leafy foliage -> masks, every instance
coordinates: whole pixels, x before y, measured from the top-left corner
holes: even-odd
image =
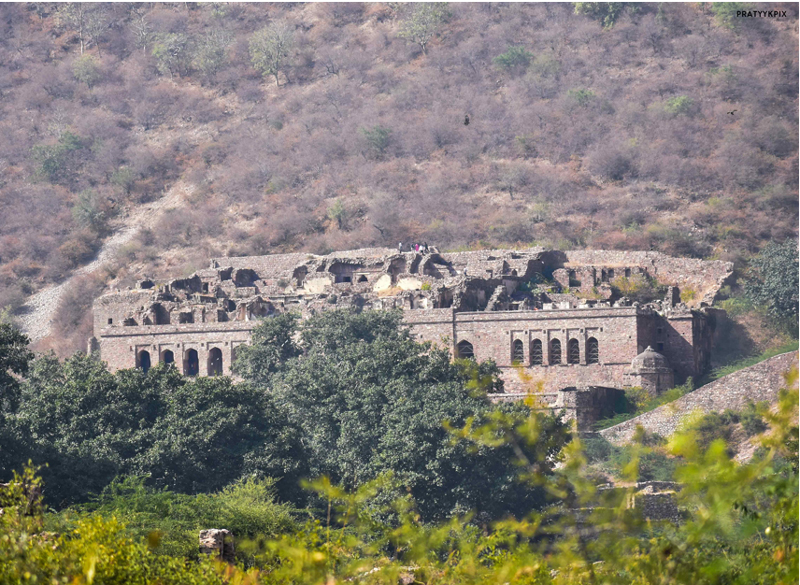
[[[534,55],[523,47],[515,46],[517,47],[511,47],[504,53],[494,58],[493,61],[499,68],[506,70],[524,70],[528,68],[534,56]]]
[[[279,85],[279,73],[283,71],[287,65],[294,42],[292,30],[286,22],[276,21],[254,33],[250,39],[249,48],[253,67],[264,76],[274,76],[277,85]]]
[[[629,277],[621,276],[615,277],[610,283],[614,291],[622,296],[626,296],[632,300],[642,303],[647,303],[660,298],[664,297],[667,287],[658,283],[655,279],[636,274]]]
[[[754,304],[766,306],[768,311],[774,318],[793,325],[795,333],[798,315],[798,291],[800,284],[798,277],[798,249],[796,239],[787,239],[782,245],[771,241],[751,262],[751,274],[745,285],[745,293]]]
[[[179,33],[168,33],[160,36],[152,46],[152,54],[155,59],[158,71],[164,75],[169,74],[171,79],[176,75],[182,75],[186,73],[191,59],[190,54],[189,39],[185,34]]]
[[[28,348],[29,338],[9,323],[0,323],[0,406],[0,414],[7,412],[12,412],[17,408],[19,397],[19,383],[16,376],[22,376],[28,373],[30,363],[35,356]]]
[[[507,511],[522,511],[542,502],[542,494],[524,488],[516,482],[511,448],[492,450],[484,448],[469,449],[464,443],[452,443],[441,421],[458,427],[472,417],[481,422],[494,410],[486,396],[486,389],[497,388],[497,367],[490,363],[476,364],[471,361],[453,364],[447,351],[415,343],[401,323],[401,313],[370,311],[357,314],[342,310],[325,312],[304,322],[296,331],[297,322],[289,317],[274,325],[270,319],[256,329],[253,344],[237,358],[236,369],[247,380],[264,388],[301,431],[311,477],[324,476],[351,489],[391,472],[394,478],[390,493],[408,489],[423,519],[442,518],[473,510],[486,517],[497,517]],[[558,444],[567,439],[566,427],[553,417],[542,418],[543,434]],[[514,422],[527,411],[523,406],[505,406],[503,416]],[[489,502],[480,494],[493,493]],[[279,361],[274,358],[278,353],[286,357]]]
[[[279,489],[285,498],[294,497],[304,460],[291,428],[266,395],[245,384],[233,384],[230,379],[221,377],[187,380],[172,367],[159,366],[144,374],[139,370],[123,370],[111,375],[100,361],[79,353],[62,363],[51,356],[37,358],[23,384],[19,409],[6,417],[5,431],[21,445],[13,460],[4,462],[6,475],[29,457],[37,464],[49,464],[42,472],[48,486],[47,499],[53,506],[84,501],[92,494],[99,494],[117,475],[148,474],[153,485],[188,493],[214,491],[248,474],[254,477],[280,477]]]
[[[619,2],[574,2],[575,13],[585,15],[595,20],[600,21],[604,28],[609,28],[613,27],[623,10],[625,3]]]
[[[373,158],[379,160],[384,158],[391,141],[392,129],[379,125],[369,128],[360,128],[360,131],[366,142],[367,150],[368,154]]]
[[[737,27],[736,13],[740,11],[746,11],[752,9],[752,4],[745,2],[719,2],[711,4],[711,11],[714,15],[718,23],[724,27],[733,29]]]
[[[97,517],[114,517],[124,524],[126,532],[136,539],[146,539],[154,533],[158,533],[158,545],[153,548],[158,554],[198,559],[197,540],[198,531],[213,526],[223,526],[235,534],[237,539],[273,538],[296,527],[290,506],[275,501],[275,480],[268,478],[258,480],[251,478],[229,485],[220,491],[208,494],[186,495],[164,489],[158,490],[145,485],[146,477],[130,477],[116,479],[95,499],[77,509]],[[63,532],[73,528],[77,517],[74,509],[68,509],[49,519],[47,529]],[[248,560],[245,552],[239,550],[242,560]]]
[[[449,15],[447,4],[442,2],[427,3],[413,4],[409,14],[403,19],[398,36],[410,40],[419,45],[423,53],[427,53],[428,44],[434,38]]]
[[[623,401],[615,406],[616,414],[612,417],[598,421],[594,425],[597,430],[608,428],[672,402],[695,389],[693,380],[690,376],[683,385],[674,387],[656,396],[651,396],[647,391],[640,387],[634,387],[626,390]]]
[[[73,68],[73,74],[76,80],[85,84],[90,88],[102,79],[102,74],[99,65],[99,61],[94,57],[90,55],[84,55],[74,61]]]
[[[26,573],[41,579],[62,576],[74,583],[145,583],[144,575],[164,583],[246,583],[295,584],[358,581],[380,584],[417,581],[435,584],[464,584],[520,582],[542,585],[605,583],[755,583],[760,585],[794,582],[798,569],[797,390],[782,390],[777,411],[767,414],[773,433],[762,441],[762,452],[751,461],[740,465],[729,458],[723,440],[716,440],[703,450],[696,431],[690,429],[673,437],[662,449],[675,461],[674,475],[683,486],[674,496],[681,513],[681,522],[646,520],[638,510],[627,507],[635,489],[600,492],[594,482],[584,454],[599,451],[580,441],[570,442],[557,456],[562,465],[554,476],[540,465],[554,456],[546,447],[518,458],[523,479],[531,486],[543,486],[562,503],[519,519],[508,518],[482,530],[465,517],[434,524],[422,524],[409,497],[383,504],[385,514],[399,518],[391,525],[374,521],[375,496],[382,490],[381,480],[349,492],[323,479],[311,484],[321,500],[330,503],[324,520],[312,519],[302,528],[246,544],[253,568],[225,567],[205,558],[196,563],[158,553],[158,532],[132,541],[119,521],[78,514],[70,531],[56,535],[41,532],[41,515],[24,516],[29,507],[23,486],[37,481],[31,469],[1,492],[6,512],[0,519],[5,537],[0,540],[0,570],[5,581],[14,581]],[[481,426],[467,425],[456,434],[467,440],[493,448],[505,443],[539,444],[542,416],[529,410],[526,421],[508,427],[502,416]],[[641,460],[653,451],[652,442],[642,436],[629,450],[630,460],[623,471],[631,482],[636,481]],[[116,505],[124,515],[132,502],[154,497],[177,503],[173,495],[140,493],[136,498],[125,497],[105,509],[110,514]],[[789,389],[796,384],[796,370],[786,379]],[[146,503],[140,508],[158,510],[159,504]]]

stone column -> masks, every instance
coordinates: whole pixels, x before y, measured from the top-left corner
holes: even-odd
[[[235,553],[233,536],[231,532],[226,529],[209,529],[205,530],[201,530],[199,534],[199,550],[201,554],[206,554],[213,555],[224,561],[231,563],[234,562]]]

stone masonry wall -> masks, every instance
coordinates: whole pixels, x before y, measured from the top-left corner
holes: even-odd
[[[637,425],[641,425],[645,430],[667,437],[675,432],[688,415],[696,411],[703,413],[721,412],[726,409],[741,410],[748,402],[775,401],[779,390],[784,387],[783,374],[798,363],[798,351],[776,356],[760,363],[725,376],[690,393],[673,402],[620,424],[600,431],[601,435],[610,442],[619,445],[629,442],[634,435]]]
[[[513,344],[515,340],[522,340],[524,355],[522,363],[534,386],[541,385],[542,390],[551,392],[567,387],[603,386],[622,387],[625,373],[629,368],[631,361],[637,354],[637,309],[627,308],[535,311],[517,311],[486,313],[457,313],[455,345],[463,339],[472,343],[477,360],[494,359],[502,371],[508,392],[530,391],[513,367]],[[589,337],[598,340],[599,364],[587,364],[586,347]],[[533,340],[539,340],[542,345],[543,365],[530,365]],[[579,363],[571,364],[567,361],[568,342],[577,338],[579,347]],[[549,349],[554,339],[561,345],[560,364],[550,363]]]
[[[138,367],[138,358],[143,350],[148,352],[153,366],[157,364],[165,351],[171,351],[174,356],[174,362],[179,371],[183,371],[182,365],[190,350],[194,350],[198,353],[199,375],[207,375],[209,356],[212,349],[217,348],[222,352],[222,375],[229,375],[231,363],[235,357],[236,348],[250,341],[251,330],[257,325],[257,321],[241,322],[128,327],[121,329],[107,329],[102,332],[101,359],[107,363],[111,372],[119,369]]]
[[[94,303],[94,333],[89,347],[98,348],[111,369],[152,366],[167,358],[188,375],[228,374],[238,344],[247,343],[258,319],[290,310],[307,316],[334,308],[382,309],[403,307],[405,320],[416,337],[483,360],[493,359],[501,369],[509,392],[530,392],[530,385],[519,380],[516,362],[526,370],[537,392],[553,393],[568,387],[625,387],[630,381],[630,362],[650,344],[665,355],[679,380],[702,370],[706,318],[671,300],[636,306],[623,297],[595,303],[557,290],[531,288],[531,283],[553,274],[566,288],[581,280],[580,289],[598,287],[607,299],[612,292],[608,282],[616,276],[642,274],[676,276],[675,285],[701,281],[705,292],[717,286],[720,275],[730,273],[730,264],[671,258],[652,252],[510,250],[485,250],[440,254],[434,251],[400,253],[387,247],[336,252],[325,256],[302,253],[213,259],[210,267],[187,277],[164,282],[140,281],[137,290],[119,291],[102,296]],[[597,364],[587,359],[588,347],[596,340],[599,353]],[[541,343],[541,364],[533,365],[534,344]],[[550,359],[556,340],[560,345],[558,360]]]
[[[649,275],[661,282],[670,283],[681,283],[681,289],[693,288],[697,294],[695,301],[710,304],[719,289],[732,274],[732,263],[720,261],[710,261],[688,258],[673,258],[658,252],[653,252],[590,250],[565,251],[569,264],[608,266],[623,266],[635,264],[642,267],[647,267]]]

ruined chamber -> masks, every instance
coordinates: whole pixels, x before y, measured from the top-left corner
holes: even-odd
[[[613,390],[639,385],[656,394],[708,369],[717,310],[710,308],[717,292],[733,272],[731,263],[669,257],[656,252],[548,251],[540,248],[442,253],[433,248],[423,252],[400,252],[380,247],[321,255],[293,254],[212,259],[210,267],[186,278],[162,282],[143,279],[135,289],[105,294],[94,303],[94,336],[89,343],[112,370],[137,367],[147,369],[160,362],[174,363],[185,375],[228,374],[238,346],[249,343],[251,330],[263,319],[284,311],[296,311],[306,316],[333,308],[402,309],[407,324],[418,339],[446,346],[456,357],[494,360],[503,372],[505,395],[496,399],[515,399],[535,392],[547,406],[601,413]],[[635,301],[625,295],[645,288],[659,297]]]

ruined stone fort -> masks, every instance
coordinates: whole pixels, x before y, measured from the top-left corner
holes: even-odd
[[[260,320],[290,310],[306,316],[334,308],[403,309],[405,321],[416,338],[446,346],[456,357],[494,360],[503,372],[506,395],[497,399],[513,399],[534,390],[552,407],[591,411],[596,418],[617,391],[638,385],[656,394],[708,370],[716,321],[723,313],[710,307],[718,291],[732,273],[731,263],[669,257],[658,252],[550,251],[538,248],[441,253],[434,249],[406,253],[381,247],[318,255],[300,253],[212,259],[210,267],[187,277],[159,283],[144,279],[133,289],[105,294],[94,302],[94,335],[89,344],[113,370],[136,367],[146,370],[159,362],[172,363],[187,376],[229,374],[238,347],[250,341],[251,332]],[[656,286],[663,296],[646,302],[634,302],[624,294],[642,285]]]

